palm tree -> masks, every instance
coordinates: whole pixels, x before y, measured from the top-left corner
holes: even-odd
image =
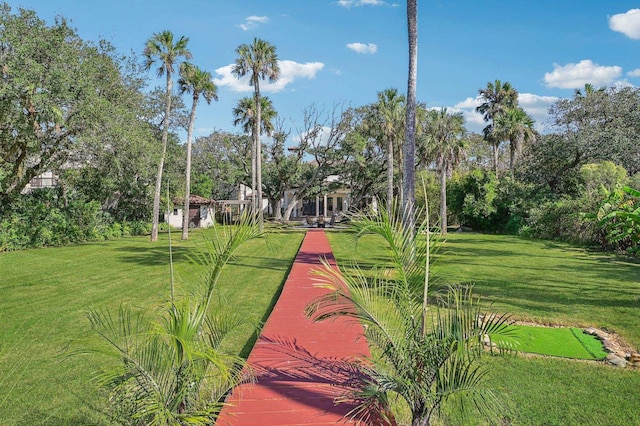
[[[516,108],[518,103],[518,93],[509,82],[502,83],[499,79],[493,83],[488,81],[486,89],[479,89],[479,96],[482,101],[481,105],[476,108],[476,112],[483,114],[484,122],[492,122],[483,129],[485,140],[491,144],[493,151],[493,162],[494,170],[497,177],[498,171],[498,160],[499,146],[502,141],[495,132],[495,121],[500,115],[505,113],[510,109]]]
[[[192,93],[192,107],[189,119],[187,141],[186,183],[183,217],[182,240],[188,239],[189,211],[190,183],[192,140],[193,128],[196,116],[196,109],[201,95],[209,105],[214,98],[217,102],[217,88],[212,79],[212,75],[191,64],[184,62],[180,68],[180,78],[178,82],[181,93]]]
[[[239,99],[233,110],[234,121],[234,125],[241,125],[245,133],[253,133],[255,128],[257,110],[255,102],[255,98],[247,97]],[[277,114],[270,99],[266,97],[260,97],[260,104],[261,118],[259,135],[264,134],[270,137],[274,130],[273,120]],[[252,138],[253,143],[252,146],[252,188],[253,206],[255,210],[259,199],[256,195],[256,152],[257,154],[256,138]],[[260,140],[258,136],[258,144],[261,145]],[[260,185],[262,184],[260,179]]]
[[[158,166],[154,196],[151,241],[157,241],[158,237],[158,227],[161,187],[163,169],[167,146],[171,106],[171,101],[173,81],[172,76],[176,65],[181,58],[190,59],[191,54],[187,47],[189,39],[182,35],[174,44],[174,34],[170,31],[163,31],[154,34],[147,42],[143,53],[145,57],[145,69],[150,69],[152,65],[158,64],[157,75],[160,77],[165,74],[166,79],[165,110],[164,114],[162,138],[162,152]]]
[[[415,204],[415,162],[416,140],[416,94],[418,41],[417,20],[417,0],[407,0],[407,9],[408,41],[409,52],[407,100],[406,106],[405,141],[403,145],[404,166],[403,167],[403,197],[402,204],[408,206],[411,212]],[[408,220],[412,221],[414,216],[411,214],[407,216]],[[407,227],[413,229],[413,223],[406,223]]]
[[[342,400],[355,402],[358,406],[348,415],[368,424],[384,424],[379,419],[389,419],[390,402],[398,397],[404,402],[412,417],[412,425],[429,425],[446,399],[458,397],[469,403],[460,404],[461,410],[473,406],[489,415],[497,413],[498,404],[495,394],[482,382],[488,370],[480,364],[483,336],[513,342],[513,333],[508,327],[508,316],[491,314],[480,320],[481,310],[470,289],[451,289],[434,315],[428,312],[428,296],[431,258],[436,247],[428,230],[428,219],[419,224],[417,231],[406,226],[406,207],[403,214],[388,215],[386,211],[357,216],[353,223],[357,238],[372,233],[380,235],[387,245],[390,260],[396,272],[391,279],[385,270],[363,272],[360,268],[352,268],[353,272],[342,272],[326,263],[322,270],[318,271],[320,286],[330,291],[316,299],[306,307],[306,314],[316,322],[344,315],[362,323],[367,341],[378,355],[358,365],[364,377],[362,385]]]
[[[439,169],[441,184],[441,198],[440,213],[441,221],[440,226],[442,235],[447,233],[447,208],[446,185],[447,178],[452,171],[452,169],[462,161],[466,155],[465,150],[465,140],[461,137],[465,134],[464,119],[461,113],[451,113],[445,108],[438,110],[429,110],[427,120],[426,131],[429,150],[429,157],[435,159],[438,170]]]
[[[261,117],[261,107],[259,82],[263,79],[267,78],[270,82],[274,82],[280,77],[280,70],[275,46],[261,39],[255,38],[251,45],[245,44],[240,45],[236,50],[238,56],[232,71],[238,78],[250,74],[250,83],[254,88],[254,94],[256,111],[252,134],[255,148],[255,152],[254,156],[256,165],[256,172],[257,180],[256,184],[258,209],[258,217],[260,229],[262,229],[263,223],[262,198],[261,155],[261,145],[259,141]]]
[[[507,139],[510,143],[510,164],[509,164],[511,176],[513,179],[515,162],[521,152],[523,144],[535,140],[535,132],[533,128],[534,121],[521,107],[512,108],[501,114],[494,120],[494,131],[499,139]]]
[[[376,126],[383,140],[383,146],[386,146],[387,156],[387,210],[391,212],[394,196],[394,151],[402,134],[402,128],[404,124],[405,112],[405,97],[397,92],[396,88],[391,88],[377,93],[377,103],[373,105],[373,115],[370,125]]]
[[[106,311],[92,310],[88,316],[93,330],[104,340],[98,345],[92,338],[86,347],[72,348],[70,355],[99,354],[101,361],[107,355],[111,360],[94,376],[98,385],[109,392],[109,407],[112,420],[124,424],[189,425],[213,424],[222,406],[224,397],[236,384],[253,379],[243,368],[246,361],[235,354],[225,352],[224,343],[230,332],[246,322],[237,312],[233,312],[221,297],[216,297],[221,272],[236,252],[244,243],[261,235],[253,219],[243,217],[239,226],[215,233],[209,245],[209,250],[201,253],[197,259],[205,269],[205,275],[198,295],[176,302],[171,301],[160,313],[159,318],[151,318],[122,306],[116,316]]]

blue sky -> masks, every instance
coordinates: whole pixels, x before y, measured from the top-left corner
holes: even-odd
[[[166,30],[188,37],[194,63],[212,73],[218,86],[219,102],[199,105],[195,136],[205,136],[215,129],[236,132],[231,111],[238,98],[252,94],[252,87],[228,74],[238,46],[259,37],[275,45],[281,62],[282,78],[274,86],[262,84],[263,92],[270,97],[279,113],[294,130],[300,123],[303,108],[312,104],[328,111],[337,103],[358,106],[374,102],[378,91],[392,86],[406,93],[407,56],[406,6],[404,1],[384,0],[15,0],[9,4],[35,10],[40,17],[51,23],[57,14],[67,18],[85,40],[104,38],[122,52],[141,54],[145,42],[153,33]],[[418,99],[431,107],[448,107],[464,112],[469,130],[479,131],[484,125],[474,109],[479,88],[494,80],[508,81],[520,92],[520,103],[536,120],[537,129],[544,130],[548,105],[559,98],[572,96],[574,90],[589,82],[597,87],[604,85],[640,85],[640,5],[637,1],[557,0],[418,0],[419,32]],[[150,72],[154,84],[164,84]]]

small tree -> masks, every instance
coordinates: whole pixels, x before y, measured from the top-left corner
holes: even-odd
[[[481,318],[480,306],[469,288],[452,288],[434,313],[428,312],[428,300],[431,258],[436,247],[428,230],[428,221],[421,222],[417,232],[403,224],[412,222],[406,219],[407,208],[403,214],[373,213],[356,217],[354,227],[357,237],[371,232],[380,235],[388,246],[395,273],[392,279],[381,271],[375,271],[372,279],[356,268],[354,273],[342,273],[327,264],[318,273],[322,285],[330,292],[316,299],[307,308],[306,313],[317,322],[339,316],[347,316],[365,325],[364,335],[379,355],[358,366],[366,379],[360,388],[344,398],[359,404],[349,415],[369,423],[372,419],[389,418],[392,396],[397,395],[411,411],[412,425],[429,425],[444,402],[454,397],[462,398],[485,414],[492,415],[498,406],[496,397],[483,381],[487,371],[479,362],[484,336],[502,336],[507,339],[514,338],[507,326],[508,317],[494,314]],[[461,404],[461,409],[467,408],[467,404]]]
[[[74,350],[70,354],[100,354],[109,356],[112,361],[95,375],[97,385],[109,392],[109,413],[113,420],[124,424],[191,425],[212,424],[223,405],[224,396],[238,383],[252,378],[242,372],[246,362],[236,355],[225,353],[221,346],[225,338],[232,329],[245,321],[228,308],[216,294],[221,271],[243,243],[261,235],[253,219],[245,218],[237,228],[226,227],[212,238],[209,250],[198,259],[206,269],[200,294],[193,299],[188,298],[175,302],[171,301],[161,313],[159,318],[150,319],[125,307],[121,307],[115,319],[109,312],[94,310],[88,315],[92,328],[108,345]]]

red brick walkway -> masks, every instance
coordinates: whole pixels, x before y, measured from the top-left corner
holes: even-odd
[[[229,397],[216,425],[235,426],[253,425],[257,426],[282,425],[327,425],[346,422],[343,416],[354,407],[346,403],[335,405],[334,399],[342,394],[357,377],[351,366],[343,361],[370,354],[361,326],[343,319],[313,323],[304,316],[304,308],[313,299],[328,290],[315,288],[310,271],[320,267],[319,259],[325,257],[334,265],[335,261],[327,238],[323,230],[309,230],[298,253],[279,299],[264,327],[248,359],[249,363],[256,371],[258,383],[239,386]]]

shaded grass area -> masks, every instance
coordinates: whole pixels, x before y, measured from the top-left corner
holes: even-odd
[[[520,352],[576,359],[591,360],[601,359],[606,357],[606,353],[603,349],[601,342],[593,336],[583,334],[582,329],[574,328],[553,328],[515,325],[510,327],[512,328],[516,337],[516,341],[515,345],[497,341],[498,346],[508,348]]]
[[[640,411],[637,406],[640,395],[640,372],[628,369],[620,369],[599,363],[569,360],[560,358],[509,356],[486,356],[486,365],[490,368],[489,384],[500,397],[504,407],[500,414],[501,424],[506,425],[535,426],[581,426],[585,425],[604,426],[624,426],[640,424]],[[451,404],[445,408],[445,414],[436,425],[485,425],[483,421],[473,418],[461,418],[454,408]]]
[[[638,322],[640,303],[640,265],[637,260],[560,244],[508,236],[469,234],[451,234],[442,248],[434,270],[437,276],[434,288],[454,284],[473,284],[475,293],[481,295],[494,311],[512,313],[515,319],[554,325],[585,327],[592,326],[618,333],[636,349],[640,349],[640,328]],[[485,360],[489,369],[488,384],[499,392],[505,405],[500,423],[518,425],[619,425],[640,424],[640,372],[632,369],[620,369],[599,363],[552,358],[516,355],[498,356],[486,355]],[[348,268],[351,261],[355,259],[362,268],[385,268],[388,264],[386,250],[377,236],[364,236],[355,247],[350,233],[328,233],[331,244],[341,268]],[[448,425],[484,424],[475,418],[461,418],[455,414],[454,404],[449,404],[439,424]]]
[[[170,298],[170,282],[167,234],[161,234],[161,242],[151,243],[144,237],[66,247],[32,250],[0,254],[0,416],[2,424],[21,425],[74,425],[101,424],[103,419],[91,407],[97,398],[90,380],[98,365],[95,358],[80,356],[62,362],[61,352],[71,340],[93,337],[85,314],[92,308],[105,308],[114,312],[121,303],[150,312],[160,308],[161,303]],[[220,296],[226,299],[239,314],[255,325],[265,320],[277,298],[304,234],[289,231],[269,234],[266,238],[252,241],[245,245],[223,273],[220,282]],[[173,234],[177,295],[183,295],[198,292],[203,268],[189,259],[206,248],[210,230],[193,232],[188,241],[180,241],[177,233]],[[233,332],[226,349],[247,356],[256,337],[254,327],[248,325]],[[8,380],[2,379],[9,371],[15,371]]]

